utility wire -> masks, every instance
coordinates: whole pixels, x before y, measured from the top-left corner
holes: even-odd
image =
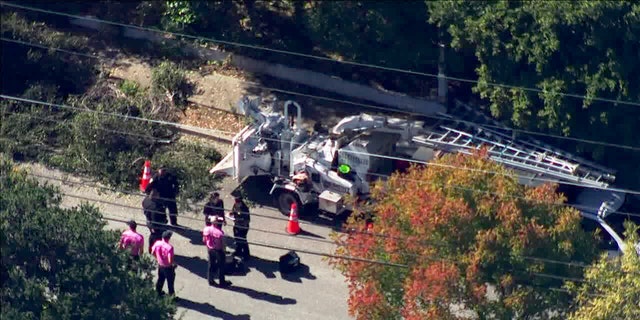
[[[245,240],[249,244],[275,249],[285,250],[289,251],[293,250],[303,253],[337,259],[361,262],[388,266],[402,268],[409,268],[409,265],[388,262],[379,260],[369,259],[350,256],[338,255],[306,250],[304,249],[286,247],[259,242],[250,241],[246,238],[238,237],[238,239]],[[535,272],[530,272],[531,275],[538,277],[550,278],[557,280],[566,280],[578,282],[586,282],[586,280],[577,278],[560,276],[551,274]],[[167,224],[155,223],[157,225],[165,226],[168,228],[176,228],[182,230],[200,233],[202,231],[191,228],[182,226],[171,226]],[[435,262],[444,262],[459,263],[459,262],[451,259],[441,258],[436,258],[421,256],[422,259]],[[118,218],[112,218],[115,216],[110,216],[108,217],[103,217],[103,219],[112,221],[125,223],[129,221]],[[119,204],[111,202],[107,202],[107,203],[118,206]],[[82,199],[83,197],[74,196],[66,194],[68,196],[80,198]],[[86,198],[87,200],[94,201],[95,199]],[[519,272],[514,269],[510,271]]]
[[[455,184],[449,184],[443,183],[434,185],[444,188],[448,188],[484,194],[487,194],[503,198],[520,200],[531,203],[565,207],[574,208],[581,210],[593,212],[597,212],[599,208],[577,205],[578,204],[558,203],[550,203],[527,198],[520,196],[509,195],[505,194],[492,192],[485,190],[480,190],[472,188],[467,188],[463,186]],[[640,217],[640,213],[617,211],[611,211],[610,214],[626,215],[627,216]],[[398,178],[402,181],[423,182],[420,180],[402,177]],[[382,178],[388,178],[392,176],[387,175],[372,173],[370,175]],[[112,191],[118,191],[118,190],[106,187],[98,186],[91,186],[93,187],[100,188]],[[139,194],[123,191],[123,193],[133,195],[144,196]],[[264,216],[273,219],[279,219],[285,221],[289,220],[285,218],[276,218],[268,216]],[[32,174],[33,175],[42,178],[52,179],[57,180],[54,178],[49,178],[49,177]],[[458,169],[463,167],[448,166],[444,168]],[[165,201],[176,201],[175,199],[161,198]],[[200,206],[193,204],[197,208],[204,208],[204,206]],[[279,210],[271,209],[275,212]],[[67,181],[56,179],[63,182]],[[480,172],[488,172],[484,171],[480,170]]]
[[[343,149],[342,152],[369,156],[394,160],[399,160],[424,165],[476,172],[480,172],[490,174],[508,176],[518,178],[522,178],[533,181],[548,182],[566,185],[576,186],[586,188],[640,195],[640,191],[630,189],[607,187],[603,187],[553,179],[527,176],[509,173],[454,166],[445,164],[433,163],[417,160],[377,154],[356,151]],[[202,128],[184,125],[177,123],[130,116],[87,109],[52,103],[30,99],[22,98],[0,94],[0,98],[19,101],[64,109],[69,109],[79,111],[90,112],[119,117],[130,120],[137,120],[166,125],[178,128],[185,127],[195,131],[202,130]],[[264,140],[280,141],[279,139],[267,138],[265,136]],[[293,143],[296,145],[302,145],[305,143]],[[218,130],[214,130],[218,132],[225,132]]]
[[[589,266],[581,263],[563,261],[531,256],[522,256],[523,259],[528,260],[585,268]],[[96,186],[87,184],[82,182],[78,182],[47,176],[40,175],[29,172],[28,175],[38,178],[57,181],[64,183],[69,183],[88,187],[105,189],[111,191],[116,192],[117,190],[110,188]],[[381,238],[408,241],[406,237],[391,236],[386,234],[354,230],[342,229],[341,232],[349,234],[361,234]],[[70,197],[87,201],[91,201],[118,206],[124,208],[140,210],[141,208],[113,202],[97,199],[84,197],[68,193],[61,193]],[[333,244],[345,245],[345,239],[338,242],[299,235],[299,237],[306,240],[322,242]],[[236,226],[243,229],[252,230],[264,233],[289,236],[288,234],[270,231],[270,230],[259,229],[252,227],[246,227]],[[255,216],[282,221],[289,221],[285,218],[275,217],[247,212],[240,212]],[[422,244],[440,247],[446,245],[442,243],[436,243],[429,241],[421,241]],[[194,218],[181,215],[181,219],[185,219],[189,220],[202,222],[202,219]],[[145,211],[156,213],[167,214],[163,211],[147,210]],[[141,194],[123,192],[135,196],[145,196]],[[225,212],[232,212],[232,210],[221,208]],[[167,224],[157,223],[153,222],[156,224],[170,226]],[[300,223],[302,225],[312,225],[314,224]],[[172,200],[165,198],[157,198],[164,200]]]
[[[558,206],[564,206],[573,207],[579,209],[593,211],[597,211],[597,208],[591,208],[584,206],[575,205],[571,205],[564,203],[548,203],[540,201],[536,201],[522,197],[506,195],[493,193],[483,190],[479,190],[461,187],[456,185],[442,185],[442,187],[447,188],[459,189],[462,190],[490,194],[506,198],[521,199],[530,202]],[[622,215],[640,217],[640,214],[625,212],[616,211],[611,214],[618,214]],[[58,180],[62,182],[66,182],[67,181],[49,177],[34,175],[38,177],[51,179]],[[276,218],[269,216],[263,216],[271,219],[276,219],[284,221],[288,220],[285,218]],[[117,190],[109,188],[97,186],[92,186],[113,191],[117,191]],[[402,180],[412,181],[416,181],[415,179],[403,178]],[[376,175],[382,177],[387,177],[389,176],[383,175]],[[171,199],[164,199],[167,201],[176,201]],[[136,195],[135,193],[125,192],[129,194]],[[56,121],[52,119],[48,120]]]
[[[297,248],[292,248],[268,244],[266,243],[250,241],[244,238],[237,238],[247,241],[248,244],[275,249],[290,251],[292,250],[303,253],[313,255],[331,258],[335,259],[339,259],[362,262],[382,265],[401,268],[408,268],[407,265],[393,263],[384,261],[367,259],[363,258],[325,253]],[[125,223],[129,221],[117,218],[107,217],[102,216],[104,220]],[[201,230],[197,230],[181,226],[178,228],[186,231],[190,231],[201,232]],[[173,228],[176,228],[174,225]]]
[[[159,142],[164,143],[170,143],[172,139],[161,139],[157,137],[132,133],[125,132],[116,130],[107,129],[99,127],[91,127],[104,132],[108,132],[116,135],[129,136],[138,138],[144,140]],[[3,111],[3,113],[8,114],[12,114],[17,116],[30,118],[45,121],[58,123],[66,126],[71,127],[82,129],[81,127],[76,124],[65,121],[61,121],[60,119],[54,119],[36,116],[30,114],[13,111]]]
[[[584,139],[567,136],[556,135],[526,130],[510,128],[505,126],[501,126],[489,124],[480,124],[470,121],[459,119],[454,119],[445,116],[429,115],[408,111],[404,111],[392,108],[363,103],[303,93],[271,87],[264,86],[256,82],[237,79],[237,82],[255,88],[288,94],[333,102],[349,104],[377,110],[406,114],[414,116],[418,116],[431,119],[449,121],[454,121],[470,125],[509,131],[513,132],[546,137],[562,140],[566,140],[609,147],[617,148],[635,151],[640,151],[640,147],[610,143],[602,141]],[[97,55],[93,55],[51,47],[0,37],[0,40],[5,41],[13,42],[28,46],[32,46],[47,50],[60,51],[69,54],[75,54],[89,57],[97,59],[108,59]]]
[[[190,35],[182,33],[164,31],[156,28],[143,27],[139,26],[111,21],[90,17],[81,16],[60,12],[21,5],[0,1],[0,6],[4,6],[36,12],[95,22],[156,33],[203,41],[253,49],[307,58],[331,62],[336,63],[396,72],[433,78],[445,78],[443,79],[468,83],[481,84],[509,89],[516,89],[544,94],[553,94],[561,96],[624,105],[640,107],[640,102],[625,101],[613,99],[594,97],[590,97],[583,95],[542,90],[537,88],[530,88],[476,80],[446,76],[439,76],[436,74],[414,71],[410,70],[342,60],[307,54],[285,50],[275,49],[262,46],[252,45],[235,42]]]
[[[21,40],[2,37],[0,37],[1,41],[9,42],[38,48],[45,50],[57,51],[73,55],[83,56],[84,57],[102,60],[104,59],[108,59],[107,57],[103,57],[96,55],[83,53],[49,46],[47,46],[30,42],[26,42]]]
[[[58,104],[42,101],[0,94],[0,98],[10,100],[42,105],[59,108],[83,112],[89,112],[101,115],[121,118],[127,120],[134,120],[164,125],[181,129],[187,129],[199,132],[203,132],[212,131],[218,134],[223,133],[231,133],[231,132],[214,129],[208,129],[172,122],[145,118],[101,111],[84,108],[75,107],[67,105]]]

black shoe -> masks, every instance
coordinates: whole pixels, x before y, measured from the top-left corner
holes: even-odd
[[[164,291],[160,291],[159,293],[158,291],[158,295],[162,297],[163,296],[166,294]]]
[[[212,286],[216,287],[217,285],[214,281],[210,281],[207,283],[211,286]]]
[[[218,287],[223,288],[227,288],[231,286],[232,284],[232,282],[228,281],[223,281],[225,282],[221,282],[218,286]]]

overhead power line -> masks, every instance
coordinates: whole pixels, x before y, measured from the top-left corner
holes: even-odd
[[[42,105],[81,112],[88,112],[106,116],[110,116],[124,119],[125,120],[134,120],[174,127],[180,129],[187,129],[199,132],[214,132],[214,134],[228,134],[233,132],[224,131],[215,129],[210,129],[192,126],[169,121],[157,120],[134,116],[125,115],[121,114],[76,107],[66,105],[51,103],[43,101],[24,98],[0,94],[0,98],[10,100]]]
[[[264,247],[289,251],[293,250],[299,252],[307,254],[326,257],[330,258],[347,260],[356,261],[374,264],[384,265],[394,267],[404,268],[408,268],[407,265],[392,263],[384,261],[378,260],[374,260],[356,257],[339,255],[314,251],[298,248],[294,248],[279,246],[261,242],[256,242],[241,238],[242,239],[246,240],[248,244]],[[103,217],[104,220],[125,223],[129,221],[121,219],[109,217]],[[175,226],[171,227],[190,231],[201,232],[201,230],[197,230],[192,228],[188,228],[183,226],[176,227]]]
[[[339,60],[331,58],[285,50],[269,48],[267,47],[247,44],[236,42],[203,37],[181,33],[165,31],[155,28],[144,27],[100,19],[92,17],[81,16],[28,6],[21,5],[0,1],[0,5],[30,11],[37,12],[88,21],[96,22],[128,28],[184,38],[239,47],[247,48],[264,51],[325,61],[341,64],[350,65],[375,69],[428,77],[433,78],[439,78],[437,74],[428,73],[364,63],[345,60]],[[543,94],[553,94],[561,96],[603,102],[612,103],[621,105],[640,106],[640,102],[625,101],[621,100],[596,97],[590,97],[583,95],[542,90],[543,89],[523,87],[456,77],[444,76],[443,79],[468,83],[481,84],[509,89],[516,89]]]
[[[309,94],[272,87],[268,87],[252,81],[236,79],[236,81],[250,87],[276,92],[332,102],[349,104],[376,110],[405,114],[438,120],[451,120],[450,118],[436,115],[429,115],[408,111],[404,111],[387,107],[364,103]],[[601,141],[578,138],[538,132],[529,130],[517,129],[489,124],[480,124],[470,121],[459,119],[454,120],[458,122],[471,125],[479,125],[483,127],[503,130],[507,130],[512,132],[564,140],[579,142],[583,143],[623,149],[635,151],[640,151],[640,147],[612,143]],[[74,55],[79,55],[100,60],[107,59],[112,62],[112,59],[100,56],[71,51],[17,40],[0,37],[0,40],[5,41],[12,42],[27,46],[31,46],[45,50],[52,50]]]
[[[93,185],[85,182],[79,182],[48,176],[39,175],[29,172],[27,174],[33,177],[61,182],[64,184],[72,184],[111,191],[112,192],[118,192],[130,195],[144,197],[144,194],[129,192],[125,192],[110,188]],[[391,239],[395,240],[408,241],[408,237],[395,236],[391,236],[387,234],[376,232],[341,229],[341,232],[348,234],[361,234],[386,239]],[[142,210],[142,207],[136,207],[120,203],[116,203],[100,199],[90,198],[73,194],[61,192],[62,194],[73,198],[100,203],[113,205],[118,207],[136,210]],[[545,258],[528,256],[522,256],[523,259],[527,260],[543,262],[564,265],[585,268],[589,266],[576,262],[562,261]],[[288,222],[288,218],[270,216],[253,212],[244,212],[247,214],[258,217]],[[250,227],[242,227],[240,228],[271,234],[285,236],[289,236],[288,234]],[[299,235],[298,237],[305,240],[328,243],[331,244],[337,244],[337,241],[332,241]],[[445,243],[435,243],[428,241],[421,241],[421,244],[428,245],[433,245],[437,247],[442,247]],[[202,222],[204,220],[200,219],[181,215],[181,219],[186,219],[192,221]],[[313,226],[314,224],[303,222],[299,222],[303,226]],[[173,199],[163,198],[161,197],[157,199],[168,201],[176,201]],[[166,214],[166,212],[151,210],[146,211]],[[221,208],[225,212],[231,212],[233,210]],[[271,211],[278,211],[268,208],[262,208]],[[160,225],[169,226],[168,224],[154,223]],[[205,207],[203,206],[195,206],[198,207]]]
[[[522,178],[534,181],[547,182],[581,187],[585,188],[627,193],[630,194],[640,195],[640,191],[629,189],[609,187],[603,187],[591,185],[585,185],[578,183],[547,178],[526,176],[502,172],[463,167],[459,167],[450,165],[423,161],[405,158],[355,151],[356,150],[343,150],[343,152],[382,158],[393,160],[399,160],[424,165],[476,172],[488,174],[508,176],[516,178]],[[93,110],[46,102],[37,100],[22,98],[0,94],[0,98],[19,101],[64,109],[68,109],[83,112],[92,112],[104,115],[119,117],[126,119],[133,120],[143,121],[171,126],[177,128],[186,127],[196,131],[203,129],[201,128],[184,125],[177,123],[130,116],[119,114]],[[270,138],[262,138],[266,140],[279,141],[281,140]],[[214,130],[218,132],[227,132],[219,130]],[[301,145],[299,142],[297,145]]]
[[[99,127],[93,127],[97,130],[114,134],[118,135],[135,137],[141,139],[145,140],[158,142],[163,143],[169,143],[172,141],[169,139],[162,139],[154,136],[132,133],[125,132],[116,130],[107,129]],[[12,111],[3,110],[2,112],[6,114],[12,114],[21,117],[36,119],[49,122],[53,122],[68,126],[68,127],[81,128],[81,127],[73,123],[68,122],[57,119],[48,118],[36,116],[29,114]]]
[[[251,241],[246,238],[238,238],[247,241],[248,244],[275,249],[290,251],[293,250],[302,253],[336,259],[354,261],[388,266],[402,268],[409,268],[408,265],[379,260],[369,259],[351,256],[339,255],[314,251],[298,248],[287,247],[260,242]],[[555,275],[546,273],[536,272],[529,272],[529,275],[538,277],[549,278],[557,280],[565,280],[579,282],[585,282],[586,280],[582,279]],[[428,261],[439,262],[446,262],[459,263],[459,261],[443,258],[420,256],[420,258]],[[201,231],[189,227],[179,226],[171,226],[167,224],[158,224],[171,228],[200,233]],[[125,223],[129,221],[113,216],[106,217],[103,217],[104,220]],[[106,202],[113,205],[120,206],[119,204],[112,202]],[[73,197],[77,197],[77,196],[66,194],[65,195]],[[513,272],[524,272],[512,269]],[[91,201],[95,201],[95,199],[90,199]]]

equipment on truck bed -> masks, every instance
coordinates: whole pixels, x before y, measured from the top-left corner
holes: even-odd
[[[531,178],[521,179],[521,183],[535,183],[535,177],[547,180],[570,182],[579,186],[598,188],[603,202],[622,195],[606,190],[616,177],[612,171],[529,138],[514,139],[508,129],[464,104],[456,103],[457,113],[461,113],[463,118],[442,114],[443,120],[429,124],[421,121],[363,114],[342,118],[327,134],[307,131],[302,125],[301,106],[293,101],[284,101],[284,114],[261,110],[262,98],[251,99],[245,96],[238,103],[239,112],[251,118],[253,122],[241,130],[232,140],[232,151],[209,172],[228,174],[238,181],[250,176],[263,175],[270,176],[274,182],[271,191],[281,212],[287,215],[294,201],[301,212],[305,205],[317,205],[320,210],[337,215],[349,209],[344,196],[367,198],[371,182],[384,178],[395,171],[405,169],[410,161],[426,162],[434,158],[438,152],[451,152],[470,153],[474,149],[486,147],[491,159],[515,170],[519,174]],[[297,111],[295,115],[288,115],[292,106]]]

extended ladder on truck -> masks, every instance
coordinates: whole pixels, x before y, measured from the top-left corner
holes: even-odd
[[[613,171],[588,161],[553,148],[539,141],[526,137],[517,141],[514,136],[507,133],[513,131],[503,126],[466,105],[457,102],[456,107],[452,114],[456,114],[457,118],[447,115],[441,115],[446,118],[436,123],[427,134],[416,136],[412,140],[416,143],[449,152],[457,152],[469,154],[474,150],[483,146],[487,148],[490,158],[509,167],[533,173],[537,176],[545,176],[586,186],[592,186],[605,188],[616,179]],[[482,125],[491,125],[491,129]]]

